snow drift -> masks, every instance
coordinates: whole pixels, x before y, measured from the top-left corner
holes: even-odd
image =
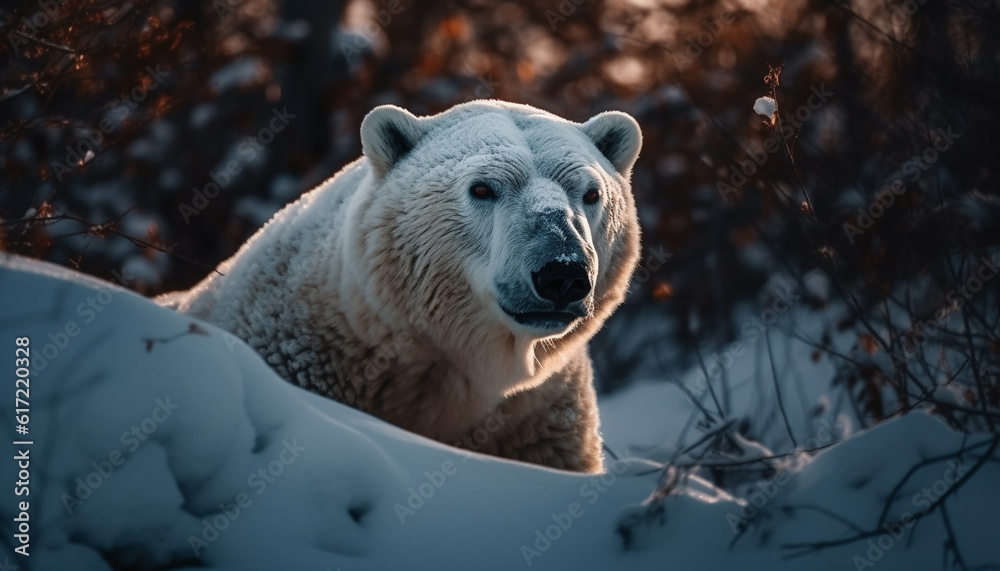
[[[1,504],[6,569],[116,569],[506,569],[865,569],[977,568],[1000,562],[992,537],[1000,526],[1000,468],[996,436],[958,434],[927,414],[914,414],[882,424],[813,455],[797,454],[792,467],[741,487],[737,498],[696,477],[681,478],[664,500],[651,497],[663,472],[657,461],[627,456],[608,462],[605,475],[580,475],[491,458],[441,445],[283,382],[248,346],[221,330],[166,310],[131,292],[48,264],[9,257],[0,262],[0,342],[8,347],[9,406],[13,404],[16,339],[26,338],[31,360],[26,411],[6,422],[8,458],[21,457],[3,469],[4,489],[27,488],[25,495],[5,494]],[[617,413],[604,419],[619,448],[629,446],[626,424],[645,420]],[[637,395],[677,398],[665,384],[635,388]],[[648,406],[647,419],[669,411]]]

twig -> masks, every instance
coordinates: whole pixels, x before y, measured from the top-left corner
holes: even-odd
[[[696,343],[694,349],[697,358],[702,372],[705,376],[707,388],[716,407],[720,418],[725,418],[725,414],[719,400],[718,399],[712,384],[712,380],[709,374],[700,350]],[[711,424],[711,419],[709,419],[709,420]]]
[[[703,436],[693,443],[675,452],[671,457],[667,464],[668,466],[672,464],[676,458],[680,457],[701,445],[702,443],[729,429],[737,421],[734,419],[727,419],[723,424],[704,434]]]
[[[969,351],[968,357],[973,370],[973,375],[976,385],[980,404],[983,414],[986,418],[991,433],[996,433],[997,429],[992,416],[989,412],[988,403],[987,392],[983,382],[983,375],[980,369],[978,359],[976,359],[976,353],[974,344],[969,329],[969,318],[963,307],[961,311],[963,319],[965,334],[965,339],[968,343]]]
[[[945,543],[945,550],[942,555],[945,559],[950,549],[954,554],[954,561],[963,571],[967,571],[968,568],[962,555],[961,550],[958,544],[957,538],[947,511],[946,505],[941,503],[941,515],[949,539]],[[943,569],[946,562],[943,560]]]
[[[35,42],[67,53],[74,54],[78,53],[77,51],[67,46],[51,42],[37,37],[37,36],[17,30],[10,31],[10,33],[22,38],[30,40]]]
[[[852,530],[858,533],[863,533],[863,530],[858,526],[843,516],[840,515],[825,507],[813,504],[804,504],[802,505],[792,505],[784,506],[784,508],[794,512],[796,510],[808,510],[817,512],[827,516],[843,524]]]
[[[770,85],[771,91],[771,96],[775,103],[774,116],[777,127],[777,133],[782,142],[788,156],[790,160],[793,172],[805,197],[809,212],[810,217],[815,221],[817,220],[817,215],[812,202],[808,191],[795,162],[794,153],[789,143],[789,138],[785,137],[779,109],[779,104],[777,94],[777,87],[779,84],[782,65],[777,68],[770,68],[769,73],[764,80]]]
[[[990,443],[990,440],[985,440],[974,445],[966,447],[965,444],[959,451],[926,459],[912,466],[903,477],[894,487],[890,492],[888,499],[881,512],[878,521],[878,527],[885,525],[889,510],[894,499],[902,488],[917,471],[925,466],[961,456],[966,452],[970,452]]]
[[[967,473],[957,479],[954,484],[933,502],[929,508],[913,516],[912,522],[916,522],[933,513],[952,495],[960,489],[979,469],[992,455],[1000,441],[1000,436],[996,436],[989,440],[990,447],[976,462]],[[841,539],[815,542],[810,543],[804,542],[787,543],[782,545],[782,549],[798,549],[797,553],[789,554],[793,557],[801,556],[811,552],[852,543],[885,533],[881,526],[876,528]],[[951,455],[954,456],[968,450],[968,448]]]
[[[2,224],[9,226],[25,225],[24,233],[30,228],[33,222],[46,226],[62,220],[68,220],[76,222],[87,227],[85,233],[100,236],[106,234],[113,235],[122,238],[139,247],[152,249],[178,258],[185,261],[211,270],[219,275],[223,275],[213,266],[176,253],[171,250],[135,237],[120,231],[117,228],[123,218],[135,208],[131,206],[127,211],[118,216],[97,224],[85,219],[69,214],[60,214],[42,217],[34,217],[3,221]]]
[[[152,351],[155,344],[167,344],[190,335],[198,335],[207,336],[210,334],[195,322],[190,322],[188,329],[171,336],[162,338],[142,338],[147,353]]]
[[[714,419],[709,411],[701,403],[699,399],[684,385],[682,381],[673,374],[668,371],[662,360],[659,349],[659,343],[654,344],[654,356],[661,371],[672,379],[679,388],[699,410],[703,413],[710,423],[714,422]]]
[[[765,337],[768,354],[771,366],[774,383],[779,409],[782,415],[785,426],[794,448],[798,447],[796,439],[793,432],[784,406],[781,388],[779,382],[773,355],[770,337],[770,331],[766,331],[764,337]]]

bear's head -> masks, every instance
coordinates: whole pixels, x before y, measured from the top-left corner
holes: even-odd
[[[406,331],[425,344],[428,355],[438,355],[495,399],[538,385],[580,351],[614,309],[623,301],[638,254],[639,228],[629,178],[642,143],[637,121],[623,112],[602,112],[581,125],[528,106],[496,101],[478,101],[459,105],[435,116],[419,117],[391,104],[373,109],[362,122],[361,137],[370,177],[348,219],[351,245],[365,281],[365,303],[394,331]]]

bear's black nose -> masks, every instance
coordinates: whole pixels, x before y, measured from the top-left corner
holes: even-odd
[[[585,265],[577,263],[549,262],[538,271],[532,273],[533,284],[539,296],[554,303],[557,309],[561,309],[568,304],[585,299],[591,288]]]

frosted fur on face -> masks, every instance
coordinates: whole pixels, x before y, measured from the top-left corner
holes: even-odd
[[[367,249],[353,252],[354,263],[367,266],[365,274],[373,277],[369,301],[383,319],[400,327],[414,326],[413,316],[420,316],[420,334],[428,334],[447,355],[465,355],[463,368],[467,375],[486,383],[495,398],[534,386],[566,362],[574,347],[585,343],[621,299],[633,262],[615,258],[637,238],[628,234],[634,208],[628,181],[642,139],[635,121],[623,113],[603,113],[580,126],[533,108],[486,102],[459,106],[438,116],[421,119],[398,107],[384,106],[371,111],[361,127],[365,154],[374,164],[387,165],[364,208],[357,233],[368,237]],[[585,262],[593,290],[583,303],[586,316],[555,335],[541,335],[517,326],[498,306],[498,289],[517,288],[524,296],[531,292],[531,273],[553,258]],[[476,182],[487,182],[497,194],[496,201],[480,201],[470,196],[469,187]],[[537,240],[548,229],[565,239],[565,251],[546,251],[551,245]],[[566,217],[562,228],[541,228],[538,217],[555,211]],[[602,198],[597,205],[584,205],[583,193],[595,187]]]
[[[192,290],[159,297],[159,302],[221,326],[247,342],[285,379],[425,436],[491,454],[571,470],[597,471],[602,463],[596,404],[586,343],[624,297],[638,254],[638,224],[628,179],[642,140],[637,124],[626,114],[608,111],[580,125],[528,106],[494,101],[465,103],[438,115],[419,118],[398,107],[380,106],[366,117],[360,130],[364,156],[280,211],[235,254]],[[466,436],[495,415],[507,419],[486,443],[466,441]]]

